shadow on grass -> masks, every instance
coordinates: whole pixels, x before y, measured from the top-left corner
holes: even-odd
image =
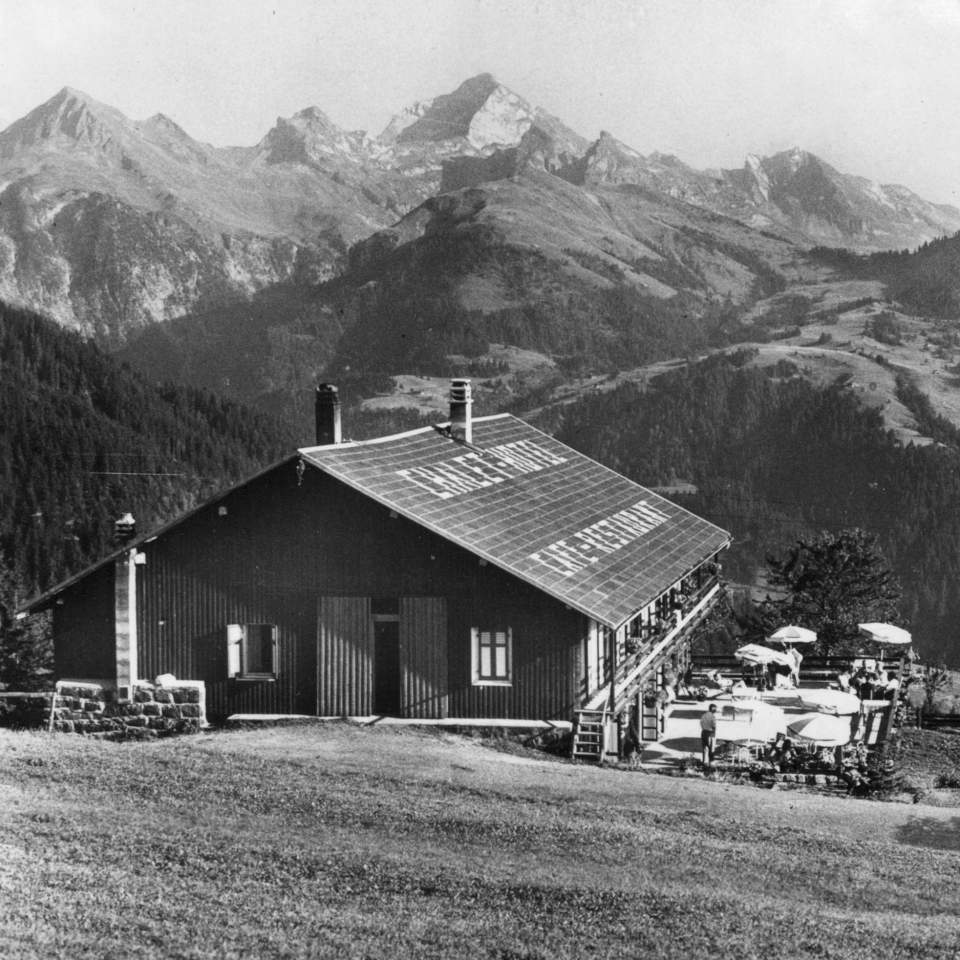
[[[960,851],[960,817],[953,817],[950,821],[933,818],[918,818],[913,819],[896,830],[896,837],[899,842],[907,845],[945,850]]]

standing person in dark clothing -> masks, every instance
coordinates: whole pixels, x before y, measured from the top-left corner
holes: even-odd
[[[708,710],[703,713],[700,718],[702,757],[704,766],[708,766],[713,762],[716,736],[716,704],[710,704]]]

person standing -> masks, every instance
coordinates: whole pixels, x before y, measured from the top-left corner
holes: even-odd
[[[708,709],[700,717],[702,760],[705,767],[713,763],[716,734],[716,704],[711,703]]]
[[[786,650],[793,662],[793,668],[791,672],[793,681],[794,687],[799,688],[800,682],[800,667],[804,656],[796,646],[789,645]]]

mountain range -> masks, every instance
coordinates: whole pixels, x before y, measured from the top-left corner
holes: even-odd
[[[196,141],[164,114],[139,121],[68,87],[0,133],[0,298],[37,309],[113,349],[147,326],[243,303],[276,286],[297,290],[299,302],[327,284],[380,282],[380,269],[410,277],[427,238],[469,237],[471,248],[528,264],[444,283],[446,294],[482,314],[526,301],[518,292],[535,252],[537,285],[548,284],[554,301],[624,284],[650,298],[667,299],[682,289],[705,301],[718,297],[747,302],[764,272],[788,272],[812,244],[839,246],[862,252],[911,247],[960,229],[960,210],[926,202],[907,189],[841,173],[813,155],[797,149],[768,158],[747,157],[741,170],[698,171],[662,153],[643,155],[605,132],[590,140],[483,73],[443,95],[400,111],[378,136],[340,129],[316,106],[282,119],[254,146],[219,148]],[[345,312],[362,313],[363,297]]]
[[[340,383],[348,437],[383,435],[443,410],[446,378],[472,376],[477,413],[513,409],[640,480],[696,498],[690,505],[736,532],[730,569],[750,585],[766,552],[810,530],[854,524],[877,531],[908,585],[908,615],[927,637],[946,636],[960,611],[950,589],[960,567],[956,533],[960,447],[960,339],[955,320],[960,308],[960,210],[928,203],[905,188],[851,177],[801,149],[746,160],[739,170],[698,171],[663,153],[642,154],[605,131],[590,140],[484,74],[443,95],[403,110],[376,136],[340,129],[316,106],[279,120],[253,147],[218,148],[196,141],[163,114],[139,122],[69,87],[0,133],[0,312],[10,454],[0,462],[14,497],[0,530],[0,555],[25,581],[42,585],[103,551],[111,514],[133,506],[145,520],[158,520],[293,444],[312,442],[312,390],[321,376]],[[59,330],[23,308],[39,311],[72,330]],[[926,639],[927,651],[959,647]]]

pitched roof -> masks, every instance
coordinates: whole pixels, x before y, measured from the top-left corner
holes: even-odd
[[[473,419],[473,443],[468,445],[455,441],[440,428],[428,427],[394,436],[299,450],[300,458],[400,514],[503,569],[607,626],[618,627],[712,554],[730,544],[729,533],[579,453],[509,414]],[[21,612],[41,610],[66,589],[134,547],[159,537],[208,505],[295,459],[289,456],[154,531],[142,535],[20,607]]]
[[[509,572],[609,627],[617,627],[732,539],[727,532],[559,442],[509,414],[474,419],[472,443],[466,446],[433,427],[375,440],[301,449],[304,460],[400,514]]]

